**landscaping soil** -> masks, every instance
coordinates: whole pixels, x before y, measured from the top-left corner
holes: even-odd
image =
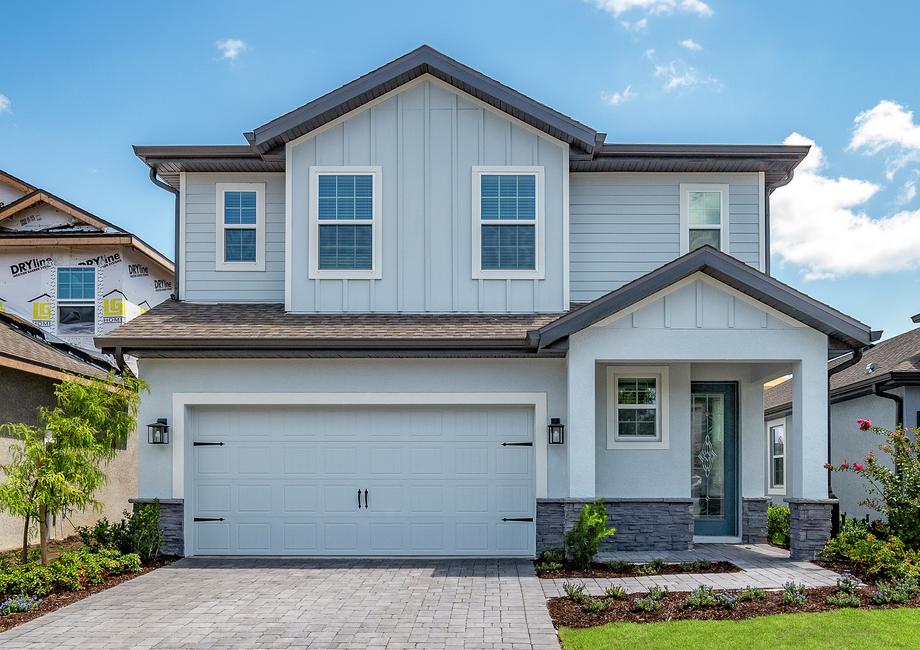
[[[632,600],[644,594],[631,594],[620,600],[600,598],[609,603],[607,609],[599,613],[585,613],[582,606],[562,596],[550,599],[547,605],[555,627],[583,628],[598,626],[613,622],[653,623],[674,620],[740,620],[764,615],[798,613],[819,612],[837,609],[825,603],[825,598],[836,591],[836,587],[807,588],[807,602],[801,606],[786,605],[782,601],[782,591],[767,592],[767,599],[739,602],[733,611],[718,607],[696,610],[683,608],[683,601],[688,594],[684,592],[671,592],[662,599],[662,609],[656,612],[632,612]],[[863,588],[858,593],[861,603],[860,609],[890,609],[900,607],[920,607],[920,595],[904,604],[874,605],[870,599],[871,589]]]
[[[723,573],[732,573],[742,571],[739,567],[731,563],[723,561],[711,562],[706,569],[692,568],[682,569],[679,564],[666,563],[658,573],[643,573],[639,570],[644,564],[631,564],[621,569],[612,569],[609,565],[601,563],[592,563],[588,569],[579,569],[568,563],[558,570],[548,571],[537,571],[538,577],[546,579],[579,578],[615,578],[694,573],[698,574]],[[535,570],[539,561],[535,561]]]
[[[0,617],[0,633],[19,625],[76,602],[96,593],[100,592],[172,563],[177,558],[167,557],[161,557],[150,564],[143,566],[139,572],[109,577],[101,584],[88,587],[84,590],[53,593],[45,596],[37,606],[26,612],[8,614]]]

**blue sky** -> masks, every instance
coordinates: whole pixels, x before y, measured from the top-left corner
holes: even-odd
[[[819,148],[793,183],[774,194],[774,275],[891,335],[911,328],[909,316],[920,311],[920,181],[920,127],[910,110],[920,108],[920,51],[915,34],[920,5],[822,2],[728,2],[717,0],[542,0],[527,2],[338,2],[332,3],[270,3],[241,2],[75,3],[16,3],[5,7],[5,22],[36,27],[5,31],[0,48],[0,167],[127,228],[172,255],[172,197],[148,182],[145,167],[132,155],[131,144],[245,143],[241,134],[425,43],[607,134],[610,142],[771,143],[814,141]]]

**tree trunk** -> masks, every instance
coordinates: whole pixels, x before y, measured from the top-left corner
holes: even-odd
[[[42,565],[47,565],[49,560],[48,555],[48,543],[50,535],[50,513],[43,506],[40,511],[40,560]]]
[[[29,531],[31,521],[31,517],[27,514],[25,517],[25,521],[23,533],[21,556],[21,564],[28,564]]]

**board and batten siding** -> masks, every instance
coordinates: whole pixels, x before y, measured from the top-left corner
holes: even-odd
[[[565,189],[568,178],[568,147],[427,76],[318,131],[287,144],[287,174],[291,195],[290,312],[554,312],[566,308],[565,265]],[[543,279],[474,279],[472,271],[472,168],[479,165],[543,166],[545,181],[544,232],[545,262]],[[309,230],[309,176],[311,166],[379,165],[382,213],[379,222],[382,232],[382,276],[378,279],[312,279],[308,278]]]
[[[575,173],[570,176],[570,255],[571,301],[586,302],[600,297],[678,257],[680,253],[680,183],[729,184],[729,253],[755,268],[761,269],[760,214],[760,174]]]
[[[284,269],[285,201],[283,173],[188,173],[183,176],[184,213],[183,217],[184,259],[180,260],[181,298],[192,302],[257,303],[284,303]],[[265,271],[216,271],[216,183],[265,183],[265,247]]]

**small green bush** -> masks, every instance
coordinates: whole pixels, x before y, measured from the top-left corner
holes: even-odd
[[[564,592],[569,600],[580,604],[584,602],[587,598],[586,586],[582,583],[574,583],[564,582],[562,586]]]
[[[0,571],[0,594],[41,597],[56,591],[78,591],[103,582],[107,577],[111,576],[137,572],[141,567],[140,558],[135,554],[122,555],[118,550],[108,549],[92,550],[87,548],[74,551],[66,551],[46,566],[36,563],[3,567]]]
[[[576,567],[584,569],[588,568],[597,552],[600,541],[615,534],[616,528],[607,528],[607,513],[603,498],[599,499],[592,504],[585,504],[574,527],[565,534],[566,549]]]
[[[613,600],[620,600],[625,598],[627,594],[624,588],[618,585],[612,585],[605,588],[605,595],[609,598]]]
[[[738,601],[747,602],[757,600],[765,600],[767,596],[765,589],[747,586],[738,593]]]
[[[798,606],[804,605],[807,599],[807,593],[804,584],[797,584],[791,581],[785,584],[782,599],[783,603],[787,605]]]
[[[769,541],[775,545],[783,547],[788,547],[789,543],[790,527],[790,510],[787,506],[774,505],[770,504],[768,508],[767,525],[767,532]]]
[[[826,560],[843,562],[851,565],[857,571],[874,578],[886,578],[916,576],[920,565],[920,553],[907,548],[898,537],[892,536],[884,540],[877,537],[863,525],[852,523],[826,544],[821,553],[821,557]]]
[[[660,600],[657,600],[648,596],[634,598],[633,605],[633,610],[639,612],[651,612],[658,611],[662,608],[662,604]]]
[[[599,613],[603,611],[607,608],[608,604],[605,600],[589,596],[584,599],[582,603],[582,610],[586,613]]]
[[[698,610],[715,607],[721,605],[721,596],[712,587],[701,585],[687,595],[683,602],[683,606],[688,609]]]
[[[607,562],[606,561],[606,566],[612,571],[619,573],[625,573],[629,571],[632,567],[632,563],[626,561],[620,560],[612,560]]]
[[[877,589],[871,596],[872,601],[876,604],[903,604],[913,599],[918,594],[918,582],[916,578],[911,577],[909,578],[897,578],[889,582],[882,581],[877,584]]]
[[[4,600],[0,605],[0,616],[4,616],[9,614],[25,612],[35,607],[41,602],[40,598],[29,596],[24,596],[20,595]]]
[[[856,594],[838,591],[826,597],[825,599],[825,603],[834,607],[842,608],[846,607],[851,608],[858,608],[860,605],[860,599]]]
[[[133,513],[124,510],[122,521],[111,524],[106,518],[100,519],[93,527],[78,527],[77,532],[84,544],[93,550],[108,549],[116,549],[124,554],[137,553],[143,562],[150,562],[158,556],[163,537],[159,525],[159,502],[143,505]]]
[[[638,566],[638,572],[642,575],[657,575],[661,573],[665,566],[665,562],[660,559],[653,559],[650,561]]]
[[[553,549],[547,549],[541,553],[535,565],[536,571],[541,572],[556,571],[563,568],[564,559],[564,555],[561,551]]]

